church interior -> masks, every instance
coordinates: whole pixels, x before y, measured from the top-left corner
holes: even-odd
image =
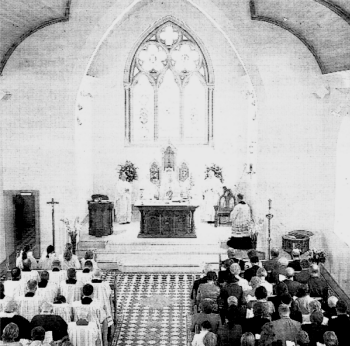
[[[1,137],[0,160],[0,269],[3,278],[14,268],[24,246],[28,244],[37,260],[46,255],[48,245],[54,245],[56,254],[64,254],[66,243],[74,242],[74,251],[81,260],[90,249],[111,283],[114,300],[114,326],[108,340],[112,345],[191,345],[193,334],[188,326],[192,308],[190,293],[194,280],[200,277],[205,262],[217,271],[228,250],[226,243],[233,231],[231,216],[240,194],[251,209],[257,239],[255,244],[260,260],[270,260],[270,249],[276,248],[289,260],[297,239],[286,234],[297,231],[309,235],[300,257],[307,258],[310,250],[325,252],[327,258],[320,266],[322,275],[338,298],[350,305],[350,238],[348,197],[350,192],[350,4],[347,0],[2,0],[0,4],[0,111]],[[109,233],[97,234],[91,231],[95,224],[106,221],[92,215],[101,205],[108,214],[110,225]],[[234,201],[222,225],[214,205],[219,209],[224,191],[231,192]],[[173,229],[168,214],[171,205],[187,231],[175,229],[174,237],[167,235]],[[159,314],[172,322],[173,339],[162,337]],[[149,333],[139,334],[130,328],[141,308],[144,320],[138,321]],[[128,205],[130,218],[120,223],[120,209]],[[246,248],[235,252],[248,259]],[[209,203],[211,218],[203,216]],[[124,168],[128,182],[120,182]],[[131,180],[130,164],[136,173]],[[211,184],[210,172],[216,173]],[[167,200],[160,210],[160,200]]]

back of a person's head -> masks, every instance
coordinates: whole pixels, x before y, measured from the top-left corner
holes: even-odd
[[[91,250],[87,250],[84,256],[85,261],[86,260],[91,259],[93,259],[93,251]]]
[[[290,305],[293,299],[291,295],[292,294],[287,293],[283,293],[280,297],[281,303],[283,304]]]
[[[254,346],[255,344],[255,339],[254,335],[250,332],[246,332],[241,336],[240,345],[243,346]]]
[[[228,248],[227,252],[228,258],[233,258],[235,256],[236,252],[237,251],[233,248]]]
[[[266,272],[265,268],[262,267],[258,269],[256,275],[261,278],[262,277],[267,277],[267,270]]]
[[[297,290],[296,295],[298,298],[302,298],[302,297],[306,296],[307,293],[306,290],[304,286],[300,286]]]
[[[338,346],[338,339],[335,333],[336,332],[330,331],[326,331],[323,336],[323,339],[325,346]]]
[[[261,284],[261,279],[257,276],[253,276],[250,281],[250,285],[254,288],[256,288],[260,286]]]
[[[53,308],[52,304],[47,302],[43,302],[40,306],[40,313],[45,314],[51,314],[53,312]]]
[[[201,309],[205,314],[211,314],[212,312],[212,303],[210,301],[204,300],[200,303]]]
[[[210,330],[211,329],[211,325],[209,321],[207,320],[203,321],[201,324],[201,328],[206,330]]]
[[[287,266],[289,262],[287,258],[286,257],[282,257],[278,259],[278,261],[279,265],[283,266]]]
[[[18,338],[19,334],[19,330],[18,325],[12,322],[8,324],[7,324],[3,330],[2,336],[2,340],[5,342],[11,342]]]
[[[209,271],[207,274],[207,280],[210,281],[215,281],[217,280],[217,276],[215,272],[213,271]]]
[[[54,302],[52,303],[57,304],[62,304],[66,303],[66,298],[62,295],[58,295],[54,298]]]
[[[295,272],[293,268],[289,267],[287,267],[285,271],[285,274],[287,278],[291,278],[293,277]]]
[[[313,311],[310,316],[310,322],[318,325],[321,325],[323,321],[324,316],[323,315],[322,311]]]
[[[27,286],[28,290],[32,292],[36,290],[37,288],[37,281],[35,280],[30,280],[27,282]]]
[[[336,309],[337,313],[345,314],[347,311],[347,306],[345,302],[343,300],[339,299],[336,304]]]
[[[101,269],[97,268],[93,271],[93,277],[97,279],[101,279],[102,277],[102,273]]]
[[[293,249],[292,252],[292,254],[291,254],[293,258],[299,258],[300,256],[300,250],[298,249]]]
[[[44,270],[40,273],[40,278],[41,280],[45,280],[48,281],[49,279],[49,275],[48,271]]]
[[[86,296],[91,296],[93,294],[93,290],[94,290],[92,285],[90,284],[85,284],[83,287],[83,295]]]
[[[26,259],[22,261],[23,267],[25,269],[29,269],[30,271],[31,267],[31,263],[30,259],[26,258],[28,259]]]
[[[279,256],[279,249],[277,248],[272,248],[270,254],[271,252],[271,257],[275,258]]]
[[[49,257],[49,254],[54,253],[55,250],[53,245],[50,245],[48,246],[46,252],[47,250],[47,257]]]
[[[335,308],[338,301],[338,298],[334,296],[330,296],[327,301],[328,307],[331,308]]]
[[[230,267],[230,272],[234,275],[239,275],[241,271],[240,267],[238,263],[233,263]]]
[[[71,260],[72,258],[72,254],[71,250],[67,249],[64,251],[63,257],[65,261],[66,260],[67,262]]]
[[[66,243],[65,248],[65,250],[69,250],[72,251],[73,247],[71,243]]]
[[[267,297],[267,291],[265,287],[264,286],[260,286],[256,288],[255,292],[255,296],[258,300],[262,299],[266,299]]]
[[[34,342],[36,340],[43,341],[45,338],[45,329],[43,327],[39,326],[35,327],[31,330],[31,338]]]
[[[290,309],[288,305],[284,304],[280,304],[278,308],[278,312],[280,317],[285,316],[289,316],[290,314]]]
[[[21,274],[21,270],[17,267],[14,267],[13,269],[12,267],[11,274],[12,279],[17,279],[19,278]]]
[[[314,311],[321,311],[321,303],[317,300],[313,300],[309,302],[309,308],[311,314]]]
[[[250,262],[253,264],[259,264],[259,257],[257,256],[253,256],[250,258]]]
[[[52,270],[55,269],[59,269],[61,268],[61,264],[60,260],[56,259],[55,258],[52,262],[51,266]]]
[[[310,342],[310,341],[308,333],[303,330],[300,330],[297,335],[297,345],[300,346],[308,346]]]
[[[74,268],[68,268],[67,271],[67,278],[70,279],[75,279],[76,275],[76,269]]]
[[[287,285],[283,282],[279,282],[276,286],[276,295],[279,296],[280,296],[285,293],[288,293],[288,289]]]
[[[302,269],[308,269],[310,266],[310,264],[308,260],[307,259],[303,259],[300,261],[300,265]]]
[[[93,268],[93,264],[91,260],[86,260],[84,264],[84,268],[87,268],[91,270]]]
[[[229,296],[227,299],[227,302],[229,307],[233,305],[238,306],[238,301],[237,297],[233,296]]]
[[[204,346],[217,346],[217,335],[211,332],[209,332],[204,336],[203,341]]]
[[[251,263],[253,257],[257,257],[257,251],[255,249],[251,249],[247,251],[247,255]]]

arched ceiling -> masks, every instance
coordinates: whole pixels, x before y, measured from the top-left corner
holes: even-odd
[[[314,56],[323,74],[350,69],[350,0],[244,0],[250,1],[251,19],[270,23],[278,26],[290,32],[302,41]],[[23,40],[45,26],[68,20],[71,0],[0,0],[0,76],[12,53]]]
[[[278,26],[290,32],[302,41],[314,56],[323,74],[346,70],[350,69],[350,0],[251,0],[250,3],[251,16],[252,20],[258,20],[267,22]]]
[[[68,20],[71,0],[0,0],[0,76],[6,64],[6,63],[13,52],[22,41],[29,36],[44,27],[49,25]]]

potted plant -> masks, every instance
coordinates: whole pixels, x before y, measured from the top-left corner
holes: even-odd
[[[321,263],[325,263],[327,257],[325,251],[322,250],[312,249],[309,251],[308,258],[311,263],[315,263],[317,264]]]
[[[129,161],[125,161],[127,162],[123,165],[119,165],[119,172],[118,170],[119,176],[119,180],[124,172],[125,173],[126,179],[130,183],[138,179],[138,175],[137,172],[138,168],[131,162]]]
[[[64,224],[65,225],[68,236],[70,239],[72,246],[72,250],[73,254],[76,254],[77,237],[80,231],[82,225],[81,224],[79,221],[79,217],[76,217],[72,226],[68,218],[61,219],[61,220]]]
[[[217,177],[223,184],[224,178],[223,180],[222,168],[215,164],[210,165],[212,166],[207,166],[205,172],[205,179],[207,179],[210,171],[213,171],[215,177]]]

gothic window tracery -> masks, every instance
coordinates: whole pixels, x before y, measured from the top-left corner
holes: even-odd
[[[128,73],[129,79],[126,85],[126,129],[125,133],[127,142],[133,144],[138,144],[170,141],[177,143],[209,144],[212,138],[212,112],[213,86],[211,74],[206,57],[203,50],[187,31],[171,21],[168,21],[160,25],[149,34],[138,47],[131,61]]]

